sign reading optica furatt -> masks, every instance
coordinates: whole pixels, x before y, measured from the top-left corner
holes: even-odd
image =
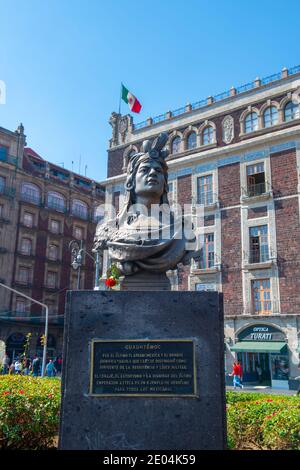
[[[113,341],[93,340],[91,346],[91,361],[90,394],[94,396],[189,396],[196,396],[195,346],[193,340],[164,340],[133,340]]]
[[[271,325],[256,324],[258,325],[253,325],[244,329],[238,336],[239,341],[285,341],[285,336],[283,332]]]

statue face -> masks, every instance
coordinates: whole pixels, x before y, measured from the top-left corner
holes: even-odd
[[[163,195],[164,189],[165,179],[163,169],[159,162],[149,159],[149,160],[140,164],[136,173],[135,190],[136,195],[141,196],[148,196],[150,197],[154,195],[159,197]]]

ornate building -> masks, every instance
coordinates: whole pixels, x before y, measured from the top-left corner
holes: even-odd
[[[298,376],[300,312],[300,172],[300,112],[299,107],[300,67],[294,67],[230,90],[136,124],[131,117],[113,113],[110,120],[112,132],[108,153],[108,177],[104,184],[106,188],[106,202],[114,205],[117,209],[124,190],[125,171],[129,154],[140,150],[143,139],[152,139],[165,130],[169,135],[169,187],[173,202],[180,204],[201,205],[204,209],[203,247],[200,261],[170,274],[174,289],[218,290],[224,294],[226,362],[228,373],[235,357],[243,362],[245,382],[252,383],[261,380],[263,384],[275,387],[295,388],[294,376]],[[261,376],[257,373],[260,368],[263,372]]]
[[[24,129],[21,124],[15,133],[0,127],[0,276],[1,282],[49,306],[49,325],[48,352],[51,357],[62,353],[62,331],[66,290],[78,288],[79,281],[81,288],[92,289],[94,285],[94,262],[89,256],[85,256],[80,272],[72,270],[69,244],[72,239],[85,240],[84,249],[91,254],[96,223],[103,215],[101,205],[104,201],[104,188],[94,181],[46,161],[30,148],[26,148]],[[0,287],[0,339],[11,359],[17,354],[22,352],[26,334],[32,332],[31,355],[42,350],[40,338],[44,331],[45,318],[43,310],[39,305],[31,303],[21,296]]]

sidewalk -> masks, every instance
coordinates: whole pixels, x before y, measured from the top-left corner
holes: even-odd
[[[276,389],[273,388],[269,386],[244,386],[244,388],[243,389],[237,388],[234,392],[241,393],[245,392],[249,393],[249,392],[266,394],[275,395],[283,395],[292,396],[296,394],[297,392],[296,390]],[[234,390],[233,386],[226,386],[226,391],[234,391]]]

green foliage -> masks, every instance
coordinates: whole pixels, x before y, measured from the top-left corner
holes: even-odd
[[[60,402],[60,378],[38,378],[27,376],[0,376],[0,449],[44,449],[52,447],[58,433]],[[228,446],[232,449],[269,449],[300,450],[300,397],[280,396],[250,393],[232,392],[227,392],[227,414]]]
[[[300,450],[300,402],[299,397],[279,396],[261,394],[247,393],[227,392],[227,420],[228,442],[229,448],[242,449],[252,448],[259,449],[268,449],[275,450],[279,449],[290,450]]]
[[[60,402],[60,380],[56,378],[38,378],[27,376],[14,375],[14,376],[5,375],[0,377],[0,449],[20,449],[24,450],[31,449],[45,449],[51,447],[58,430]]]

